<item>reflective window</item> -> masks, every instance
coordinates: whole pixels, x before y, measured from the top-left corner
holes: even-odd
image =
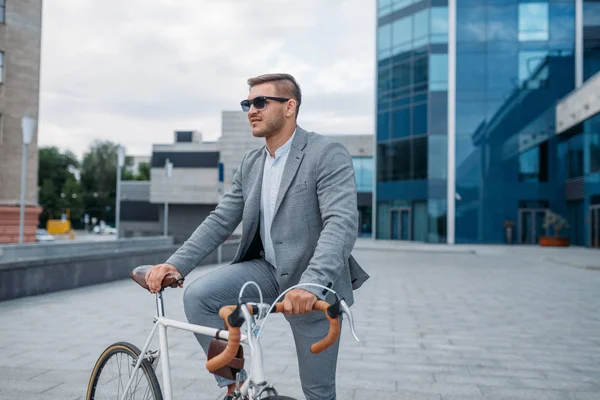
[[[457,134],[472,135],[480,124],[484,123],[486,119],[486,106],[485,101],[458,101],[456,105],[456,130]]]
[[[413,118],[412,135],[422,135],[427,133],[427,103],[424,104],[414,105],[412,109],[413,113]]]
[[[405,8],[415,2],[420,0],[393,0],[393,7],[394,11],[396,11]]]
[[[583,26],[600,26],[600,2],[592,1],[583,1]]]
[[[447,100],[439,100],[437,101],[430,101],[429,104],[430,111],[429,114],[429,129],[428,133],[432,135],[447,135]]]
[[[446,211],[447,202],[446,200],[432,199],[428,199],[428,241],[433,242],[446,243],[447,219]]]
[[[476,7],[466,7],[457,9],[457,42],[483,42],[486,38],[486,26],[485,22],[486,18],[485,7],[481,6]]]
[[[435,135],[430,135],[428,138],[428,169],[427,174],[430,179],[447,179],[447,136]]]
[[[415,138],[412,140],[413,144],[413,149],[412,147],[413,155],[412,159],[413,161],[413,172],[412,179],[417,180],[422,180],[427,179],[428,161],[428,139],[426,135],[422,137]]]
[[[429,64],[429,91],[443,91],[447,90],[448,82],[448,54],[431,54]]]
[[[456,80],[457,90],[474,89],[481,90],[485,88],[486,84],[486,53],[474,52],[459,52],[457,54]]]
[[[574,2],[569,3],[550,3],[550,39],[554,41],[574,39],[575,29],[575,9]],[[600,23],[600,18],[597,22]]]
[[[428,83],[428,57],[426,56],[416,59],[414,59],[413,64],[413,85],[419,85],[423,83]],[[414,89],[417,90],[419,89]]]
[[[584,135],[580,133],[571,137],[560,143],[561,150],[558,152],[563,154],[566,162],[567,170],[567,179],[571,179],[581,177],[584,175],[584,143],[583,141]]]
[[[519,6],[519,19],[518,23],[519,31],[519,41],[544,41],[549,39],[549,20],[548,3],[521,3]]]
[[[389,14],[392,10],[391,5],[392,7],[392,0],[378,0],[377,5],[378,3],[378,13],[379,17]]]
[[[392,111],[392,131],[391,138],[401,138],[405,137],[410,136],[410,107],[403,107],[405,108],[397,109]]]
[[[357,192],[372,192],[373,188],[373,157],[353,157],[352,159],[355,172],[356,181],[357,185]]]
[[[590,171],[592,173],[596,172],[600,172],[600,113],[595,115],[584,122],[584,130],[585,134],[589,136]]]
[[[496,93],[497,97],[503,99],[505,95],[509,94],[517,85],[518,73],[518,69],[517,52],[489,52],[487,55],[487,64],[488,68],[487,81],[487,87],[490,91]]]
[[[386,140],[389,138],[389,133],[390,123],[389,121],[390,115],[388,112],[378,113],[377,118],[377,141]]]
[[[392,70],[392,82],[393,82],[392,86],[394,90],[404,88],[410,85],[412,81],[411,76],[411,64],[409,59],[405,62],[394,66]]]
[[[413,46],[417,47],[423,44],[427,43],[429,34],[429,10],[430,9],[426,8],[414,14],[413,19],[414,34],[413,37],[415,42]]]
[[[386,24],[378,27],[377,42],[378,56],[378,60],[390,57],[391,37],[391,33],[392,29],[390,24]]]
[[[487,6],[487,39],[491,41],[517,41],[517,8],[516,4],[503,4],[505,5],[491,6]]]
[[[426,135],[422,137],[400,140],[389,143],[378,144],[377,172],[378,176],[378,182],[401,181],[420,179],[418,180],[426,179],[428,163],[427,139]]]
[[[380,93],[384,93],[389,91],[392,90],[392,78],[390,73],[390,69],[385,68],[387,69],[379,69],[378,72],[378,90]]]
[[[600,48],[592,48],[590,49],[585,49],[584,51],[583,58],[584,80],[586,80],[592,76],[600,70]]]
[[[410,50],[412,43],[412,19],[411,16],[397,20],[392,23],[392,40],[393,48],[392,53],[395,55]]]
[[[519,181],[527,183],[536,182],[546,182],[548,179],[548,143],[544,142],[540,146],[536,146],[519,154]]]
[[[523,51],[519,53],[518,60],[519,66],[518,75],[519,81],[521,85],[534,74],[545,61],[548,54],[548,51]]]
[[[430,39],[431,43],[447,43],[448,39],[448,7],[432,7],[430,13],[430,31],[431,29]]]

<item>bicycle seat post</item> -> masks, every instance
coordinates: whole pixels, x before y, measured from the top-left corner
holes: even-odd
[[[156,293],[156,300],[158,317],[163,317],[165,316],[163,299],[162,294],[162,290]]]

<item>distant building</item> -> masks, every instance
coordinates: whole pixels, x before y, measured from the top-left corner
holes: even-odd
[[[19,233],[19,211],[21,188],[22,144],[22,133],[21,122],[25,113],[38,121],[40,73],[42,0],[18,1],[1,1],[0,3],[0,243],[13,243],[18,241]],[[27,149],[27,159],[25,229],[24,239],[28,242],[34,241],[38,219],[41,209],[38,204],[37,188],[38,164],[37,131]]]
[[[168,224],[170,233],[179,244],[188,238],[218,204],[222,194],[231,188],[234,175],[245,153],[264,145],[264,139],[253,137],[247,119],[246,112],[224,111],[222,115],[222,135],[218,142],[203,142],[201,133],[176,131],[174,144],[157,144],[153,146],[151,176],[151,182],[123,182],[121,210],[121,235],[126,236],[134,236],[162,234],[164,221],[164,201],[168,198],[169,206]],[[360,236],[371,236],[373,173],[373,135],[327,135],[341,141],[352,155],[357,182],[359,217]],[[167,180],[164,166],[167,159],[174,165],[171,178]],[[241,235],[241,224],[233,235]],[[219,180],[221,175],[223,179],[222,186]]]

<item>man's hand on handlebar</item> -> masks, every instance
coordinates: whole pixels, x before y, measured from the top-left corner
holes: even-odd
[[[296,288],[286,293],[283,303],[284,307],[284,313],[289,314],[303,314],[311,312],[315,303],[316,303],[318,299],[314,294],[310,292],[300,288]]]
[[[175,266],[168,264],[159,264],[154,266],[146,273],[145,280],[151,293],[156,293],[160,291],[163,279],[169,274],[179,274],[179,272]],[[180,287],[184,286],[181,283],[179,286]]]

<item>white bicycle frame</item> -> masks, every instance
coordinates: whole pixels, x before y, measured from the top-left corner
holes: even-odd
[[[228,339],[230,332],[208,327],[165,318],[164,305],[162,291],[156,292],[157,312],[158,316],[154,318],[155,323],[143,347],[121,398],[123,400],[128,393],[134,378],[141,365],[142,361],[147,357],[146,353],[157,329],[159,333],[159,355],[163,376],[162,383],[163,396],[165,400],[173,400],[167,334],[167,327],[183,330],[216,338],[217,332],[220,339]],[[241,307],[244,317],[247,334],[241,336],[240,343],[248,344],[251,351],[251,364],[250,373],[245,381],[239,389],[240,395],[244,398],[250,394],[249,399],[256,400],[267,389],[275,391],[273,387],[266,382],[264,374],[262,351],[260,340],[262,328],[257,334],[254,316],[249,312],[247,307]],[[276,302],[285,295],[288,291],[301,286],[317,286],[336,294],[333,290],[320,285],[312,284],[302,284],[291,287],[282,293],[272,305],[264,304],[262,300],[262,294],[256,282],[249,282],[257,287],[260,295],[259,316],[265,315],[265,322]],[[359,340],[355,332],[352,314],[346,303],[342,299],[341,306],[343,313],[347,314],[352,334],[357,341]],[[244,289],[248,283],[240,290],[240,300]],[[270,306],[269,310],[262,310],[262,306]]]

